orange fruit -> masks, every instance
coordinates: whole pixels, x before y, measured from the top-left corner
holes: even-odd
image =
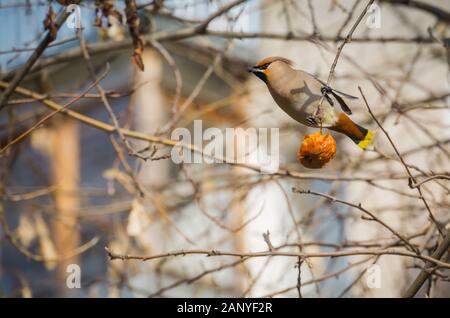
[[[321,168],[327,163],[335,157],[336,151],[336,143],[333,137],[328,133],[324,135],[319,132],[310,135],[306,135],[303,142],[300,146],[297,154],[297,158],[301,163],[304,166],[311,169],[316,169]]]

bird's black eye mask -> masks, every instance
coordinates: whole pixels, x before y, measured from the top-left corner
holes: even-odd
[[[254,74],[263,81],[267,84],[267,77],[265,73],[263,72],[262,71],[268,68],[268,66],[272,63],[266,63],[264,64],[259,66],[255,66],[248,69],[248,71]]]
[[[255,69],[264,70],[268,68],[268,67],[271,63],[266,63],[262,65],[254,68],[257,68]]]

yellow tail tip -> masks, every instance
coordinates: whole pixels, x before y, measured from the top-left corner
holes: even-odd
[[[360,149],[364,149],[366,148],[372,143],[373,137],[373,132],[370,130],[369,129],[364,139],[358,143],[358,147],[362,148]]]

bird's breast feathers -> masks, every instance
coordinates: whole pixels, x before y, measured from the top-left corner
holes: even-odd
[[[285,86],[284,89],[276,89],[269,87],[270,92],[275,101],[280,107],[284,111],[295,120],[305,125],[312,126],[311,122],[307,120],[308,117],[317,115],[317,111],[322,95],[313,93],[310,87],[305,82],[304,85],[293,87]],[[337,117],[335,113],[335,110],[325,99],[320,107],[320,109],[322,124],[324,127],[333,126],[336,121]]]

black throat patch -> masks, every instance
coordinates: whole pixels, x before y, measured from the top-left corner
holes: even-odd
[[[255,72],[254,74],[263,81],[267,84],[267,77],[265,73],[261,72]]]

